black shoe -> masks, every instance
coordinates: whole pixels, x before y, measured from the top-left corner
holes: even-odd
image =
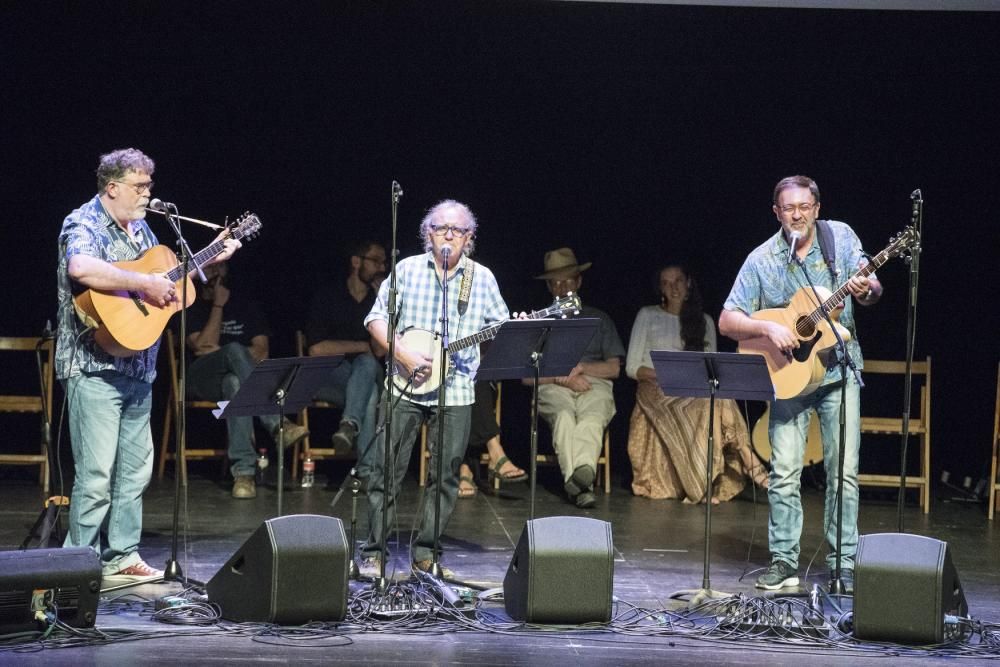
[[[592,508],[596,505],[596,499],[595,494],[591,491],[587,490],[582,492],[576,496],[575,501],[577,508],[587,509]]]
[[[574,499],[580,494],[591,489],[596,478],[595,470],[590,465],[584,465],[575,469],[569,481],[564,484],[564,488],[569,496]]]
[[[335,449],[341,452],[346,452],[352,450],[355,446],[357,438],[358,429],[352,422],[346,421],[342,421],[337,432],[332,435],[332,441]]]

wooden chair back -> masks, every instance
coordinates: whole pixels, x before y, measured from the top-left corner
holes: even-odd
[[[345,458],[342,452],[338,453],[331,443],[329,447],[312,447],[311,435],[308,435],[300,441],[302,449],[300,454],[298,442],[295,446],[295,450],[293,454],[292,479],[296,479],[301,464],[306,458],[310,458],[314,461],[332,458]],[[342,411],[343,407],[327,401],[313,400],[309,405],[301,410],[298,417],[299,424],[310,430],[309,417],[309,410],[313,408],[338,410]],[[295,334],[295,340],[297,356],[307,356],[306,338],[303,331],[297,330]]]
[[[17,393],[0,395],[0,413],[33,413],[42,416],[43,408],[52,420],[52,403],[54,376],[54,340],[35,337],[0,337],[0,351],[41,354],[41,375],[39,379],[40,385],[34,393]],[[0,454],[0,465],[39,465],[39,483],[43,488],[43,493],[48,494],[49,488],[49,462],[44,437],[40,437],[37,453],[4,452]],[[36,365],[32,359],[32,366]],[[22,358],[27,359],[27,354]]]
[[[160,352],[167,357],[170,387],[166,408],[164,412],[164,420],[158,468],[158,479],[163,478],[167,461],[175,459],[174,450],[171,446],[171,431],[176,422],[179,409],[178,401],[179,393],[178,349],[173,331],[168,326],[163,337]],[[180,467],[182,484],[187,486],[187,461],[220,458],[224,463],[227,456],[227,450],[218,448],[187,448],[186,433],[180,444],[182,463]],[[190,409],[218,409],[217,403],[212,401],[198,400],[186,400],[186,407]]]
[[[919,401],[912,407],[907,431],[917,439],[919,446],[919,471],[913,475],[907,475],[906,487],[919,489],[919,501],[924,513],[928,513],[930,508],[931,470],[930,466],[931,420],[931,358],[929,355],[924,361],[913,361],[912,370],[914,384],[922,381],[919,390]],[[861,417],[861,434],[902,435],[902,419],[902,415],[889,417]],[[864,375],[905,375],[906,366],[905,361],[869,360],[865,359]],[[900,474],[887,475],[859,473],[858,480],[860,486],[894,487],[900,484]]]

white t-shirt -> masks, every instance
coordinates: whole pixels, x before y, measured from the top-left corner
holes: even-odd
[[[663,310],[660,306],[652,305],[641,308],[638,313],[631,332],[626,361],[626,374],[634,379],[639,368],[643,366],[653,368],[650,350],[666,350],[679,351],[684,349],[681,333],[680,318]],[[711,317],[705,314],[706,326],[704,351],[716,352],[716,330],[714,322]]]

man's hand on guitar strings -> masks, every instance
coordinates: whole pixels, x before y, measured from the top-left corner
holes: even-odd
[[[847,284],[849,290],[856,300],[862,300],[866,299],[871,295],[872,289],[871,282],[868,277],[859,276],[855,275],[850,278]]]
[[[224,248],[221,252],[206,263],[205,265],[209,265],[221,262],[226,261],[232,257],[236,250],[242,247],[242,243],[236,239],[226,237],[228,230],[224,230],[220,235],[216,237],[216,240],[222,240]]]
[[[176,289],[175,284],[160,273],[155,273],[148,276],[147,286],[144,292],[147,300],[160,307],[163,307],[172,302],[177,300]]]
[[[767,336],[773,344],[781,350],[786,356],[790,355],[792,350],[799,347],[799,341],[787,327],[775,322],[768,322],[767,331]]]

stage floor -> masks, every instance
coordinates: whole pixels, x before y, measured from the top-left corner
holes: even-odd
[[[615,612],[619,617],[613,628],[527,628],[509,623],[501,604],[483,603],[483,628],[436,613],[437,622],[347,624],[302,634],[259,626],[214,628],[168,625],[150,618],[148,601],[181,590],[179,583],[157,583],[106,594],[96,628],[109,636],[125,631],[121,641],[38,650],[38,643],[14,653],[8,645],[0,651],[0,662],[62,664],[189,663],[269,661],[372,664],[648,664],[652,663],[711,664],[883,664],[887,656],[954,664],[953,656],[871,644],[835,645],[830,641],[782,641],[697,630],[699,623],[686,623],[671,592],[702,587],[705,507],[636,497],[617,484],[609,497],[599,493],[597,507],[580,511],[560,497],[558,480],[546,470],[537,494],[535,517],[584,516],[610,521],[613,531]],[[182,496],[178,560],[186,576],[206,582],[262,522],[276,514],[276,489],[260,488],[256,500],[232,500],[228,485],[210,478],[218,471],[210,466],[194,468],[190,485]],[[528,485],[506,485],[499,496],[480,491],[475,498],[459,501],[445,536],[443,563],[463,579],[500,586],[528,514]],[[914,504],[905,510],[905,530],[948,542],[973,618],[989,623],[1000,623],[1000,528],[986,520],[984,507],[937,501],[927,517]],[[716,591],[757,597],[752,581],[767,562],[767,505],[738,499],[712,508],[711,585]],[[0,549],[16,549],[41,510],[41,491],[27,481],[6,478],[0,486]],[[142,556],[160,568],[171,553],[173,481],[154,482],[146,494]],[[816,489],[804,490],[806,520],[802,542],[802,592],[827,581],[821,538],[822,496]],[[336,490],[321,473],[312,489],[289,488],[284,494],[284,513],[333,515],[350,524],[351,500],[347,493],[330,509]],[[894,532],[897,524],[895,503],[862,497],[861,533]],[[391,560],[398,575],[409,572],[405,549],[420,490],[411,477],[405,483],[399,523],[403,544]],[[629,606],[666,612],[639,621]],[[365,530],[366,503],[363,495],[358,502],[359,531]],[[329,463],[320,468],[339,484],[340,465]],[[352,593],[365,593],[371,586],[352,582]],[[836,612],[825,606],[827,618]]]

